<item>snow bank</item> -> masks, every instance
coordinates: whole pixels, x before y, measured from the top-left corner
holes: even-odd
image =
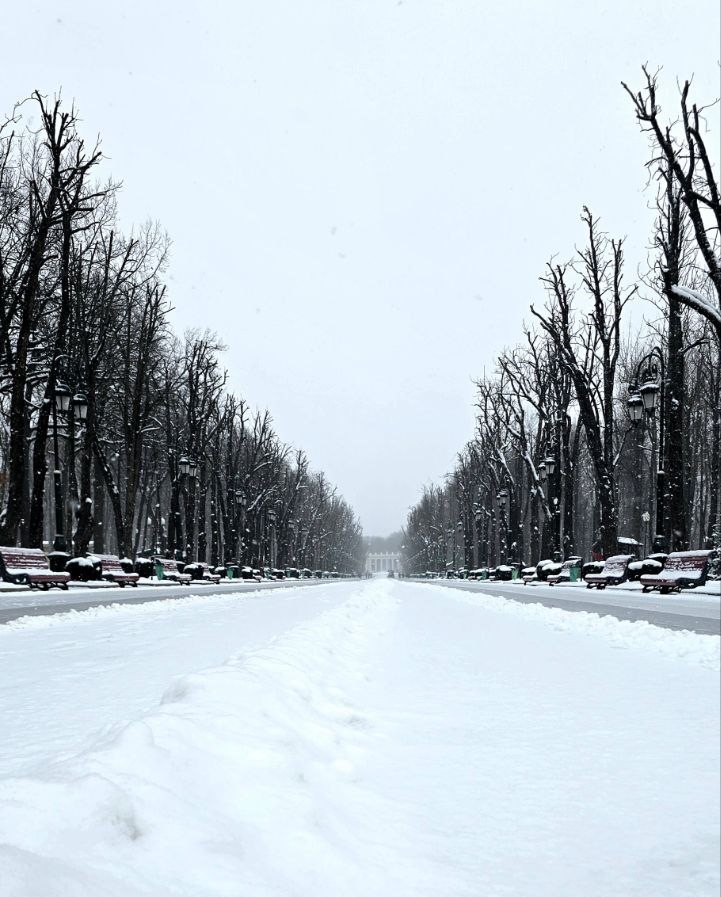
[[[0,783],[0,863],[3,897],[47,897],[159,895],[253,894],[319,894],[318,883],[333,889],[321,892],[349,896],[366,874],[358,848],[360,833],[348,825],[347,808],[359,804],[353,799],[355,762],[372,737],[370,722],[347,700],[357,683],[365,680],[375,641],[393,605],[367,589],[362,597],[297,628],[268,648],[232,660],[222,667],[177,679],[168,688],[156,713],[132,723],[105,743],[69,762],[51,766],[45,779],[8,779]],[[372,837],[373,811],[368,805],[368,836]],[[114,612],[105,608],[94,610],[95,616]],[[38,625],[55,625],[52,617]]]
[[[617,648],[630,649],[656,653],[671,659],[679,659],[716,671],[721,670],[721,639],[714,635],[706,635],[684,630],[680,631],[663,628],[644,621],[624,621],[611,616],[581,611],[573,612],[538,604],[529,604],[490,594],[474,594],[453,590],[452,594],[458,600],[481,606],[485,609],[514,616],[527,621],[534,621],[555,629],[582,635],[592,639],[600,638]]]

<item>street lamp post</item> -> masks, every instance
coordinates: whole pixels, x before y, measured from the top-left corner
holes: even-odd
[[[236,512],[236,520],[235,525],[236,529],[233,549],[235,557],[242,566],[243,561],[245,544],[245,518],[246,496],[244,491],[240,489],[235,489],[235,496],[237,505]]]
[[[508,503],[509,495],[508,489],[504,488],[497,493],[497,498],[501,514],[501,524],[503,529],[503,533],[500,542],[503,563],[506,564],[508,557],[508,529],[506,513],[506,508]]]
[[[63,489],[59,445],[58,422],[58,413],[67,414],[71,403],[71,391],[65,383],[58,381],[55,387],[53,407],[53,440],[54,462],[54,494],[55,516],[55,536],[53,542],[53,553],[60,563],[59,554],[67,554],[67,542],[64,530],[64,514],[65,504],[63,498]]]
[[[269,534],[269,557],[271,569],[277,568],[277,537],[276,522],[278,518],[278,513],[277,508],[283,504],[276,500],[275,507],[268,510]]]
[[[662,351],[656,346],[641,359],[637,367],[634,384],[627,402],[630,417],[635,426],[640,425],[646,416],[652,448],[652,468],[655,472],[655,522],[654,544],[657,548],[660,534],[659,529],[663,532],[665,521],[664,495],[665,491],[664,450],[664,438],[666,405],[665,398],[665,364]],[[656,434],[656,417],[658,421],[658,441]]]
[[[548,492],[549,504],[552,509],[553,518],[552,516],[551,551],[553,555],[556,552],[561,552],[561,515],[559,497],[557,490],[553,488],[555,481],[553,478],[556,471],[556,458],[549,451],[544,462],[548,485]],[[552,489],[554,494],[551,495]]]
[[[197,472],[197,462],[186,455],[182,455],[178,462],[178,470],[180,478],[185,480],[186,484],[195,479]],[[194,528],[192,525],[193,521],[188,519],[187,514],[185,524],[186,538],[185,562],[190,563],[192,551],[191,536],[192,531],[194,539]],[[189,509],[192,516],[194,508],[189,508],[189,501],[186,501],[186,511]],[[187,500],[187,488],[185,492]]]
[[[50,555],[50,567],[55,571],[63,570],[68,559],[68,540],[65,531],[65,511],[66,505],[60,459],[59,442],[58,414],[67,415],[72,407],[73,415],[67,426],[73,427],[76,419],[82,424],[87,420],[88,400],[84,392],[78,390],[74,396],[68,385],[59,380],[55,386],[52,409],[53,421],[54,482],[55,534],[53,542],[53,550]],[[71,457],[70,463],[75,463]]]
[[[480,568],[481,564],[482,527],[483,519],[481,506],[479,502],[474,502],[473,509],[473,518],[475,527],[474,534],[474,568]]]
[[[268,538],[268,558],[271,569],[275,569],[276,565],[275,552],[275,532],[276,512],[274,508],[270,508],[267,510]]]

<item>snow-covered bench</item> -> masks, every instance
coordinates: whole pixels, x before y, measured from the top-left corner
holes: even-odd
[[[672,552],[667,558],[663,571],[657,574],[645,574],[641,576],[640,581],[644,592],[656,589],[665,594],[674,591],[679,591],[683,588],[692,588],[705,584],[710,560],[713,554],[713,550],[698,550],[696,551]]]
[[[188,574],[193,581],[198,582],[205,582],[215,584],[220,582],[221,576],[216,573],[212,573],[208,564],[204,562],[194,562],[186,565],[183,571],[188,571]]]
[[[117,584],[123,587],[128,584],[137,588],[137,582],[139,578],[139,574],[135,572],[126,572],[122,567],[119,557],[115,555],[105,554],[101,555],[95,554],[92,557],[100,562],[101,566],[101,577]]]
[[[156,557],[154,560],[159,579],[168,579],[186,585],[190,583],[191,579],[190,575],[178,572],[177,564],[173,559]]]
[[[574,556],[563,562],[561,569],[558,573],[549,574],[546,581],[552,586],[560,582],[568,582],[572,581],[572,570],[578,570],[579,574],[581,569],[582,557]]]
[[[605,563],[603,570],[598,573],[588,573],[585,578],[587,588],[591,589],[595,586],[599,591],[610,585],[618,585],[626,581],[628,574],[628,566],[635,556],[631,555],[615,555],[608,558]]]
[[[562,566],[562,562],[549,559],[543,559],[536,565],[534,575],[527,572],[528,568],[524,569],[522,576],[524,584],[534,581],[546,582],[551,575],[557,575],[561,572]]]
[[[55,572],[50,570],[47,557],[41,549],[18,547],[0,547],[0,571],[4,580],[16,584],[25,584],[33,588],[40,588],[47,590],[54,586],[67,590],[70,574],[64,571]]]

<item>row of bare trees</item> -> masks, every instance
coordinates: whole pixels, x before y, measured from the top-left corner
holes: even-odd
[[[655,187],[656,218],[647,272],[636,278],[625,269],[624,239],[609,236],[585,206],[581,215],[584,240],[566,263],[552,257],[541,279],[544,301],[530,306],[532,323],[525,327],[522,342],[500,354],[492,374],[479,380],[475,436],[459,455],[456,467],[442,486],[427,488],[408,518],[405,542],[408,569],[417,572],[451,565],[456,554],[467,567],[515,563],[534,563],[543,557],[615,553],[626,538],[639,542],[648,551],[718,544],[721,538],[721,206],[717,176],[707,144],[705,109],[691,102],[689,81],[681,88],[679,116],[673,121],[664,119],[658,101],[657,75],[644,68],[642,90],[634,92],[624,85],[637,119],[650,140],[649,183]]]
[[[76,553],[114,551],[126,556],[155,552],[211,562],[299,564],[349,571],[362,568],[362,530],[351,508],[321,474],[312,472],[305,455],[280,441],[268,412],[256,412],[227,388],[220,341],[210,332],[190,332],[177,339],[170,328],[170,305],[163,278],[168,256],[168,237],[152,223],[125,237],[117,228],[118,184],[100,181],[102,156],[99,145],[88,146],[79,132],[77,110],[35,94],[17,108],[0,131],[0,544],[41,546],[55,537],[55,548]]]

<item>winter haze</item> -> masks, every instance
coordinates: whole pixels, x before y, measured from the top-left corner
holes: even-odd
[[[537,279],[550,255],[569,256],[580,237],[579,208],[585,202],[614,234],[629,235],[630,274],[644,259],[651,218],[644,189],[647,147],[619,81],[638,85],[641,64],[665,65],[664,87],[693,73],[701,98],[719,94],[719,9],[716,1],[608,3],[597,9],[576,2],[518,3],[318,0],[314,2],[100,4],[77,2],[34,2],[5,11],[1,112],[36,88],[77,100],[89,137],[98,132],[109,160],[103,169],[124,182],[120,207],[125,226],[157,218],[173,239],[169,280],[176,329],[209,327],[223,336],[232,386],[254,404],[271,408],[280,436],[303,448],[359,512],[367,534],[397,530],[423,484],[451,469],[457,449],[472,435],[473,382],[504,344],[517,338],[530,300],[541,296]]]

